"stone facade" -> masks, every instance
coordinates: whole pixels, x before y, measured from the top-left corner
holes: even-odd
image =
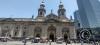
[[[46,16],[45,15],[46,11],[44,7],[46,6],[44,5],[43,1],[41,5],[40,3],[40,8],[38,10],[38,16],[35,18],[34,19],[32,15],[32,18],[0,18],[0,37],[6,37],[4,36],[11,37],[30,37],[28,38],[35,37],[47,38],[52,39],[50,38],[54,39],[58,37],[61,37],[66,38],[67,37],[69,39],[76,39],[76,33],[74,25],[74,22],[68,19],[65,15],[66,15],[65,12],[67,10],[65,10],[63,5],[61,3],[59,6],[58,13],[58,17],[56,14],[55,15],[51,9],[51,13]]]
[[[54,20],[51,21],[53,22],[49,22],[50,20],[47,21],[42,21],[44,22],[36,21],[0,21],[0,36],[2,37],[7,36],[11,37],[9,36],[14,37],[24,37],[22,36],[29,37],[35,37],[39,35],[39,37],[45,37],[49,38],[51,33],[52,35],[53,33],[54,37],[63,37],[65,33],[66,34],[67,34],[69,38],[74,39],[76,38],[76,34],[74,24],[74,22],[59,22],[61,21],[57,22]]]

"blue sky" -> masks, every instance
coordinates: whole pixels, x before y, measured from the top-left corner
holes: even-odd
[[[38,15],[37,11],[38,13],[38,9],[42,0],[0,0],[0,18],[6,17],[7,18],[11,17],[14,18],[31,18],[32,14],[33,15],[36,17]],[[62,0],[63,3],[66,10],[66,16],[69,17],[71,15],[73,15],[73,12],[78,9],[77,6],[76,0]],[[45,4],[46,8],[45,6],[46,10],[46,13],[47,11],[46,15],[50,13],[51,11],[51,9],[53,9],[53,13],[57,14],[57,12],[60,0],[45,0]]]

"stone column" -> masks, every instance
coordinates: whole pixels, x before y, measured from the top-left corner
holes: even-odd
[[[14,37],[14,31],[15,25],[12,24],[10,28],[11,29],[10,33],[11,37]]]
[[[28,32],[28,37],[34,37],[34,26],[32,25],[30,25]]]
[[[18,37],[22,37],[22,31],[23,29],[21,24],[20,26],[19,33]]]
[[[72,39],[73,39],[73,31],[72,27],[69,27],[69,38]]]
[[[33,24],[31,29],[32,29],[31,35],[34,37],[35,37],[34,32],[35,26]]]
[[[43,38],[43,37],[47,38],[47,29],[48,27],[47,26],[43,26],[42,29],[42,33],[41,37]]]
[[[77,35],[77,33],[74,26],[73,27],[73,35],[74,39],[77,39],[76,33]]]
[[[2,34],[1,24],[0,25],[0,38]]]
[[[61,26],[57,26],[56,31],[56,37],[62,37],[62,27]]]
[[[70,28],[70,39],[76,39],[76,33],[75,28],[76,27],[72,26]]]

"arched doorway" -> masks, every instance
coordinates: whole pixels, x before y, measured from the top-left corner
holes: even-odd
[[[54,42],[56,38],[56,28],[52,25],[48,27],[48,36],[49,40],[52,40]]]
[[[68,41],[69,35],[69,28],[66,28],[66,27],[62,29],[62,31],[63,37],[65,42]]]
[[[68,39],[68,35],[66,34],[64,34],[64,41],[66,42]]]
[[[49,38],[51,40],[54,42],[55,39],[54,34],[50,33]]]
[[[40,27],[36,27],[34,31],[34,37],[41,37],[42,29]]]
[[[35,38],[36,37],[40,37],[40,34],[36,34]]]

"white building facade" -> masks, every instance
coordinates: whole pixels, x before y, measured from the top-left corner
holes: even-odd
[[[76,39],[76,33],[74,25],[74,22],[70,21],[65,15],[66,15],[65,12],[67,10],[65,10],[63,5],[61,4],[59,5],[58,14],[59,15],[55,15],[52,11],[51,9],[51,13],[46,16],[45,15],[46,12],[44,3],[43,1],[41,5],[40,3],[40,8],[38,10],[38,16],[35,18],[34,19],[32,15],[32,18],[0,18],[0,37],[21,37],[19,38],[23,37],[27,37],[30,38],[35,37],[46,38],[54,40],[56,39],[54,38],[61,37],[69,39]]]

